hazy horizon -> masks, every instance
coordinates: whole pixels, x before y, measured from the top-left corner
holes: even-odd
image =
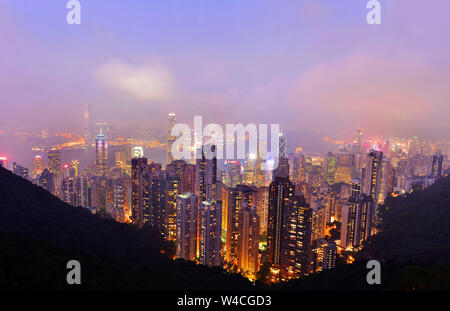
[[[411,137],[415,135],[433,139],[450,138],[450,90],[447,85],[450,80],[450,38],[444,29],[450,29],[447,14],[447,1],[439,0],[428,3],[421,1],[382,1],[382,25],[368,25],[365,20],[367,11],[364,1],[236,1],[214,1],[202,2],[189,0],[165,1],[108,1],[107,5],[102,2],[82,1],[82,25],[67,25],[65,1],[31,3],[23,0],[3,0],[0,4],[0,107],[3,117],[0,121],[0,130],[13,124],[29,128],[46,128],[71,131],[82,128],[82,110],[84,104],[90,104],[93,121],[106,121],[124,128],[140,126],[165,136],[168,112],[175,111],[179,122],[192,123],[193,115],[202,115],[205,123],[280,123],[282,128],[293,133],[311,133],[315,137],[337,136],[360,127],[374,135]]]

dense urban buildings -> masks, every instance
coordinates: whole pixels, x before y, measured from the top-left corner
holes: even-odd
[[[69,204],[89,209],[93,213],[140,227],[149,226],[157,229],[166,240],[174,245],[175,257],[210,266],[219,266],[241,274],[252,280],[259,279],[265,282],[279,282],[334,268],[338,262],[351,262],[353,252],[362,248],[369,237],[378,232],[378,215],[380,207],[388,197],[401,195],[430,186],[449,171],[449,149],[447,145],[423,141],[417,138],[410,139],[390,138],[385,141],[365,137],[359,128],[348,143],[340,143],[325,154],[305,153],[301,147],[290,153],[285,135],[279,135],[278,167],[269,168],[260,155],[248,153],[244,159],[217,159],[217,145],[209,143],[195,148],[197,158],[193,160],[175,160],[171,155],[171,147],[177,138],[170,135],[176,121],[174,112],[168,115],[167,161],[164,165],[144,156],[143,143],[124,143],[124,139],[115,140],[111,137],[114,127],[103,122],[95,123],[96,133],[91,128],[88,107],[84,107],[84,142],[80,145],[85,152],[93,151],[91,165],[81,165],[78,157],[64,159],[65,146],[36,147],[31,172],[14,161],[11,169],[14,173],[37,184]],[[8,168],[7,158],[2,156],[0,164]],[[43,159],[46,151],[47,164]]]

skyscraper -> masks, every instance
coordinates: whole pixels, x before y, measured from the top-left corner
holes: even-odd
[[[167,202],[165,219],[166,229],[165,235],[168,240],[175,240],[176,234],[176,221],[177,199],[180,194],[187,192],[191,192],[191,189],[183,189],[182,181],[185,179],[184,177],[188,164],[183,160],[175,160],[166,166],[167,195]]]
[[[337,154],[336,163],[336,168],[335,183],[339,183],[341,182],[345,183],[350,184],[352,176],[353,169],[354,163],[354,156],[352,153],[340,152]]]
[[[279,158],[283,158],[287,159],[288,158],[287,153],[287,140],[283,133],[280,133],[279,136]]]
[[[256,184],[257,156],[256,154],[249,154],[247,157],[246,161],[244,162],[244,166],[243,183],[247,185],[254,185]]]
[[[36,155],[33,160],[33,178],[38,178],[39,175],[43,173],[44,168],[42,156],[38,155]]]
[[[201,155],[197,156],[196,165],[196,172],[195,176],[196,178],[195,189],[197,195],[201,201],[210,200],[216,199],[217,183],[217,169],[216,146],[214,145],[206,145],[196,152],[200,153],[201,151]]]
[[[197,252],[197,221],[198,217],[197,208],[197,196],[192,193],[186,193],[178,196],[176,219],[176,254],[177,258],[182,258],[186,260],[195,260]]]
[[[311,249],[310,245],[311,241],[311,230],[312,212],[304,197],[300,196],[294,195],[294,187],[288,178],[277,177],[269,186],[269,208],[268,231],[268,239],[267,258],[271,268],[272,280],[295,278],[308,273],[310,267]]]
[[[443,155],[437,153],[432,156],[432,162],[431,171],[431,175],[439,178],[442,177],[443,161]]]
[[[75,205],[75,183],[73,178],[71,177],[64,177],[61,183],[61,199],[65,202],[72,205]]]
[[[95,176],[92,181],[92,207],[95,207],[96,213],[104,215],[107,214],[108,208],[110,189],[110,179],[105,176]],[[73,180],[72,176],[69,180]]]
[[[336,175],[336,161],[337,161],[336,157],[333,153],[329,152],[327,155],[326,170],[326,182],[330,185],[334,184]]]
[[[237,262],[238,247],[239,241],[239,213],[244,206],[256,206],[256,199],[257,191],[255,187],[243,185],[237,185],[236,188],[228,188],[226,201],[227,207],[226,218],[227,222],[226,226],[227,230],[226,247],[226,258],[228,262]]]
[[[329,242],[326,240],[323,239],[316,241],[314,250],[315,258],[314,262],[315,262],[314,272],[319,272],[325,270],[333,269],[335,267],[336,255],[336,244],[333,242]]]
[[[358,247],[371,235],[374,210],[374,205],[372,197],[364,194],[359,197],[351,197],[343,207],[342,210],[342,219],[340,241],[340,246],[345,249],[348,248],[354,248]]]
[[[59,190],[61,182],[61,154],[59,149],[53,147],[48,153],[48,168],[50,173],[52,173],[54,184],[53,183],[54,189],[53,191],[59,193]]]
[[[238,239],[237,260],[239,269],[249,276],[254,278],[259,268],[258,250],[259,244],[259,227],[260,221],[258,216],[256,207],[247,205],[240,208],[238,220]]]
[[[256,199],[257,212],[260,219],[260,235],[267,233],[268,210],[269,198],[269,187],[263,187],[265,186],[261,187],[258,187],[257,190],[257,201]]]
[[[174,142],[176,139],[176,137],[172,136],[172,130],[174,126],[176,123],[176,117],[175,113],[169,113],[168,118],[168,135],[167,154],[167,161],[166,165],[171,164],[173,160],[172,151],[171,153],[172,146]]]
[[[104,134],[103,133],[101,129],[100,132],[97,137],[96,140],[96,156],[95,165],[96,175],[98,176],[102,176],[107,174],[108,170],[108,144]]]
[[[222,210],[222,201],[203,201],[199,208],[199,262],[204,265],[213,266],[219,266],[222,264],[221,243]]]
[[[289,178],[284,177],[276,177],[269,187],[269,203],[268,220],[267,237],[268,241],[267,248],[267,259],[272,269],[272,274],[280,274],[282,266],[283,242],[283,237],[287,234],[286,230],[287,222],[287,211],[291,202],[292,197],[294,194],[294,185],[290,182]]]
[[[294,278],[308,274],[310,269],[311,255],[312,220],[312,210],[303,196],[294,195],[291,201],[290,210],[290,220],[289,218],[290,227],[289,231],[293,233],[295,232],[295,263]],[[292,245],[292,236],[289,235],[284,237],[286,240],[287,245]],[[290,250],[287,254],[285,250],[285,255],[288,259],[292,256]],[[286,250],[289,250],[288,246]]]
[[[154,170],[151,169],[152,165],[154,166],[156,164],[152,164],[149,171],[146,176],[147,182],[149,188],[148,192],[149,198],[149,205],[148,212],[144,212],[144,223],[148,224],[161,232],[167,232],[166,225],[166,210],[167,206],[166,199],[166,191],[167,187],[166,182],[166,177],[163,171],[158,168]]]
[[[85,208],[89,207],[89,181],[87,176],[79,176],[75,178],[76,199],[75,197],[76,205],[76,206],[87,207]]]
[[[148,210],[149,206],[148,181],[146,177],[147,173],[147,158],[132,158],[132,185],[131,208],[131,219],[134,224],[141,226],[144,224],[144,211]]]
[[[375,213],[377,213],[378,207],[378,201],[380,189],[382,172],[383,156],[383,152],[373,150],[368,153],[367,160],[366,180],[365,185],[365,189],[366,187],[365,193],[369,195],[372,199],[375,207]]]

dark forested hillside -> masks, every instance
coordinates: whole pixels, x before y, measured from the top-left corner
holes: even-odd
[[[357,261],[353,264],[328,271],[299,280],[295,280],[282,285],[282,289],[295,290],[331,290],[335,289],[350,290],[450,290],[450,177],[447,176],[425,190],[415,192],[403,197],[389,198],[381,209],[382,224],[380,233],[372,237],[364,246],[363,250],[356,255]],[[368,271],[365,266],[369,259],[375,259],[380,261],[382,270],[382,285],[369,286],[361,275],[365,275]]]
[[[366,245],[361,255],[368,257],[378,258],[382,260],[393,260],[401,262],[410,262],[418,264],[430,264],[439,267],[450,267],[450,177],[446,177],[423,191],[416,191],[405,197],[389,198],[382,210],[382,216],[383,220],[380,233],[372,238]]]
[[[73,259],[79,260],[82,267],[82,289],[130,289],[177,290],[198,289],[202,290],[215,289],[252,289],[250,282],[238,275],[229,275],[221,269],[211,269],[182,261],[174,261],[160,254],[166,246],[158,233],[149,229],[139,230],[130,225],[117,223],[112,220],[93,215],[86,209],[71,206],[61,201],[40,187],[36,186],[0,167],[0,288],[9,289],[17,288],[54,289],[68,288],[66,281],[66,263]]]
[[[450,248],[449,237],[450,231],[450,177],[445,178],[424,191],[414,193],[408,196],[389,199],[383,212],[382,232],[372,239],[358,256],[356,263],[272,287],[267,287],[260,284],[254,286],[238,274],[229,274],[219,268],[213,269],[178,260],[174,261],[161,254],[161,250],[168,248],[158,233],[149,229],[140,230],[130,225],[116,223],[112,220],[93,215],[87,210],[66,204],[42,189],[0,167],[0,289],[66,289],[71,287],[66,284],[66,263],[73,259],[79,260],[82,266],[82,284],[75,289],[97,289],[174,290],[295,290],[402,290],[425,289],[449,289],[450,279]],[[365,264],[368,259],[379,259],[382,264],[382,285],[367,286]]]

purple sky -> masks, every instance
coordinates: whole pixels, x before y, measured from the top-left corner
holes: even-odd
[[[332,0],[226,0],[148,0],[82,0],[82,25],[66,25],[66,0],[50,1],[0,0],[0,130],[11,123],[34,127],[77,129],[82,126],[81,111],[84,103],[90,103],[94,120],[114,122],[121,126],[141,123],[154,128],[165,128],[167,112],[174,111],[182,122],[192,122],[194,114],[202,114],[205,123],[214,122],[222,123],[253,122],[278,123],[289,130],[304,130],[331,135],[336,132],[361,127],[372,133],[391,135],[417,135],[433,138],[450,137],[450,21],[448,17],[450,6],[449,0],[382,0],[382,25],[366,24],[366,0]]]

